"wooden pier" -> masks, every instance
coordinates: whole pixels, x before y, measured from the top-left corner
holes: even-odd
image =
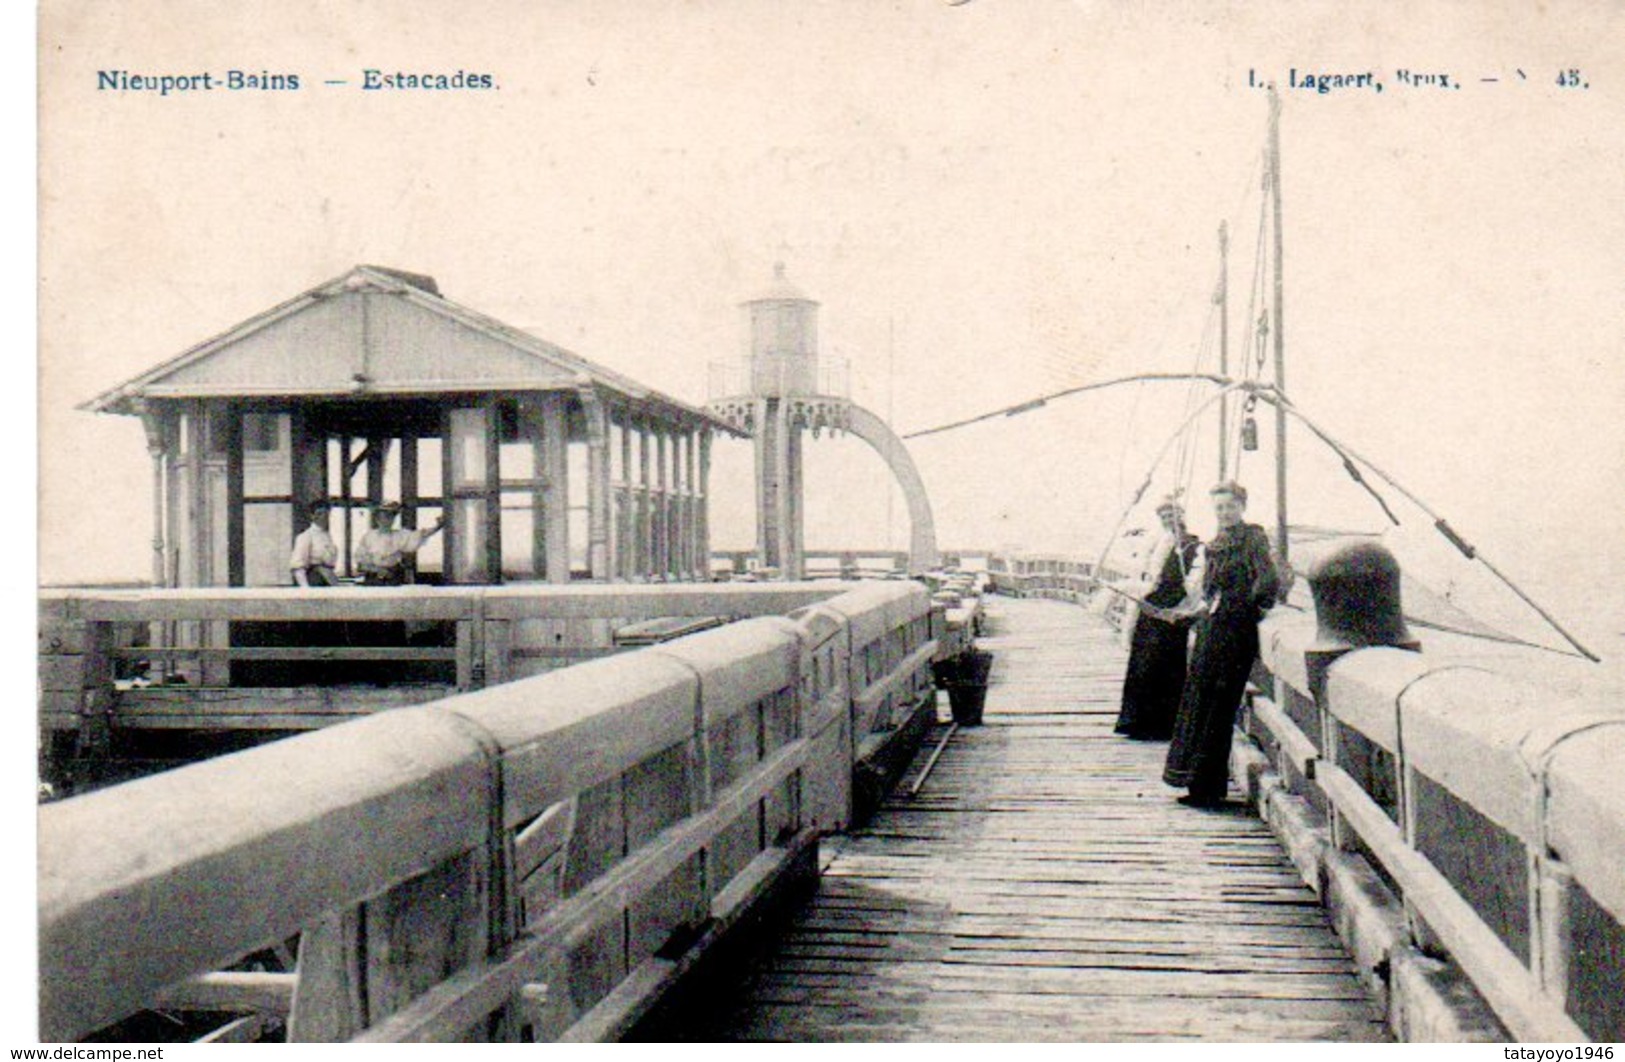
[[[923,765],[933,742],[868,826],[832,844],[817,896],[755,967],[735,1006],[705,1025],[670,1032],[700,1038],[823,1040],[1384,1040],[1388,1034],[1324,913],[1265,824],[1237,802],[1232,812],[1200,812],[1178,805],[1159,777],[1166,744],[1130,742],[1112,734],[1124,655],[1115,632],[1095,616],[1058,601],[998,599],[983,644],[996,654],[985,727],[959,730],[916,796],[908,781]]]
[[[1088,565],[1071,559],[990,558],[996,595],[966,599],[909,582],[563,588],[407,588],[301,593],[262,589],[66,592],[41,600],[42,681],[65,742],[117,736],[144,723],[112,676],[127,625],[349,620],[431,607],[456,626],[458,693],[429,704],[371,712],[249,750],[48,803],[40,809],[41,1031],[47,1040],[130,1038],[153,1010],[196,1016],[180,1035],[300,1041],[661,1039],[1607,1041],[1625,1033],[1625,833],[1617,766],[1625,752],[1625,718],[1430,653],[1380,647],[1327,652],[1312,614],[1285,608],[1262,624],[1260,687],[1242,708],[1231,766],[1233,809],[1187,810],[1159,780],[1165,748],[1112,735],[1125,656],[1118,634],[1086,607]],[[927,776],[935,743],[932,665],[966,652],[977,630],[996,658],[984,727],[957,730]],[[608,634],[656,617],[734,618],[735,622],[643,649],[616,645]],[[591,648],[601,657],[525,676],[550,643]],[[212,642],[191,651],[230,662],[236,645]]]

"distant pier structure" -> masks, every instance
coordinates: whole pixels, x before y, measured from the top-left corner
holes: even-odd
[[[405,528],[445,521],[445,532],[420,551],[416,582],[452,584],[702,581],[710,578],[707,506],[711,440],[714,433],[743,434],[737,426],[446,298],[429,276],[364,264],[245,321],[85,404],[89,410],[142,417],[152,458],[154,490],[152,581],[157,586],[272,586],[289,584],[288,551],[311,501],[329,499],[343,572],[354,573],[354,552],[377,506],[398,501]]]
[[[783,262],[775,264],[774,282],[768,290],[743,304],[748,318],[748,354],[742,361],[711,365],[709,412],[752,435],[755,447],[757,551],[760,564],[786,580],[806,577],[804,529],[805,496],[803,467],[804,433],[850,432],[870,445],[889,466],[904,494],[910,521],[909,572],[919,572],[935,567],[939,561],[931,507],[921,477],[899,436],[879,417],[849,399],[845,364],[820,361],[817,342],[818,304],[788,281]]]

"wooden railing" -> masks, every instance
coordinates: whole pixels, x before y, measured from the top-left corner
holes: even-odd
[[[1564,703],[1511,676],[1431,659],[1428,653],[1376,647],[1342,655],[1316,649],[1313,614],[1280,609],[1261,626],[1263,676],[1242,710],[1232,770],[1328,909],[1398,1037],[1410,1040],[1482,1038],[1554,1041],[1625,1039],[1625,734],[1625,712]],[[995,557],[990,565],[999,592],[1088,601],[1089,563],[1057,557]]]
[[[994,592],[1017,597],[1038,597],[1084,604],[1090,603],[1097,588],[1096,562],[1055,555],[1014,555],[994,554],[989,559],[989,571]],[[1114,595],[1098,603],[1107,622],[1121,628],[1126,611],[1124,598]],[[1114,569],[1108,568],[1101,571],[1099,578],[1115,582],[1124,578]]]
[[[617,630],[658,617],[716,617],[726,620],[784,613],[842,592],[844,583],[697,585],[693,584],[341,589],[46,590],[39,604],[41,725],[49,741],[103,740],[110,729],[307,729],[406,704],[416,704],[617,653]],[[296,684],[270,689],[252,675],[233,674],[232,663],[261,665],[267,662],[292,663],[308,676]],[[245,628],[300,624],[296,644],[246,644]],[[343,673],[330,670],[360,664],[373,669],[339,697],[321,687],[342,684]],[[152,664],[153,685],[116,684],[114,677],[144,663]],[[357,635],[388,630],[396,627],[393,645],[364,644],[392,639]],[[403,628],[425,631],[431,636],[405,640]]]
[[[821,571],[847,578],[857,578],[864,574],[890,573],[899,577],[908,574],[910,551],[885,548],[869,549],[810,549],[803,552],[809,576]],[[730,550],[715,549],[710,554],[711,571],[714,577],[731,578],[751,575],[760,558],[754,549]],[[989,555],[989,550],[938,550],[942,568],[959,568],[962,564],[981,565]]]
[[[1386,992],[1402,987],[1395,972],[1418,968],[1417,956],[1450,957],[1514,1039],[1543,1041],[1625,1039],[1625,787],[1618,772],[1625,761],[1625,713],[1566,704],[1509,676],[1430,660],[1428,654],[1373,647],[1338,657],[1316,648],[1314,627],[1305,617],[1289,614],[1263,624],[1263,654],[1274,690],[1254,696],[1242,723],[1268,756],[1254,768],[1253,794],[1266,814],[1301,823],[1297,856],[1343,904],[1375,883],[1358,863],[1369,862],[1399,905],[1355,918],[1364,964],[1388,975],[1374,986]],[[1456,1037],[1467,1029],[1427,1028],[1430,1016],[1400,1002],[1389,1007],[1402,1034],[1406,1022],[1423,1025],[1410,1038]]]
[[[854,769],[868,753],[928,710],[941,615],[916,583],[861,585],[780,617],[763,617],[417,707],[396,709],[40,808],[40,950],[42,1039],[77,1039],[153,1005],[254,1011],[217,1035],[269,1014],[296,1040],[604,1039],[622,1033],[783,873],[812,869],[817,835],[844,826],[851,815]],[[298,938],[293,975],[225,969],[246,955]],[[155,618],[132,603],[129,619]]]

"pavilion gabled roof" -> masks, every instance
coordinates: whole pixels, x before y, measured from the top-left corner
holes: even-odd
[[[143,400],[233,397],[311,397],[357,395],[425,395],[487,391],[577,390],[585,385],[678,420],[699,421],[734,434],[738,431],[710,414],[537,337],[443,297],[432,277],[372,265],[362,265],[257,315],[83,404],[83,410],[128,414],[138,412]]]

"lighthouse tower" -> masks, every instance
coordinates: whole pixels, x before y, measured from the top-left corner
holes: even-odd
[[[879,418],[851,402],[847,393],[845,364],[821,362],[817,347],[818,304],[788,281],[783,262],[775,264],[773,281],[768,290],[742,304],[747,314],[748,347],[743,363],[712,365],[710,411],[752,434],[755,450],[757,530],[757,555],[762,566],[789,580],[805,576],[803,448],[805,431],[817,437],[824,431],[849,431],[865,440],[888,462],[903,489],[911,517],[910,569],[919,572],[938,563],[930,509],[920,477],[901,442]]]

